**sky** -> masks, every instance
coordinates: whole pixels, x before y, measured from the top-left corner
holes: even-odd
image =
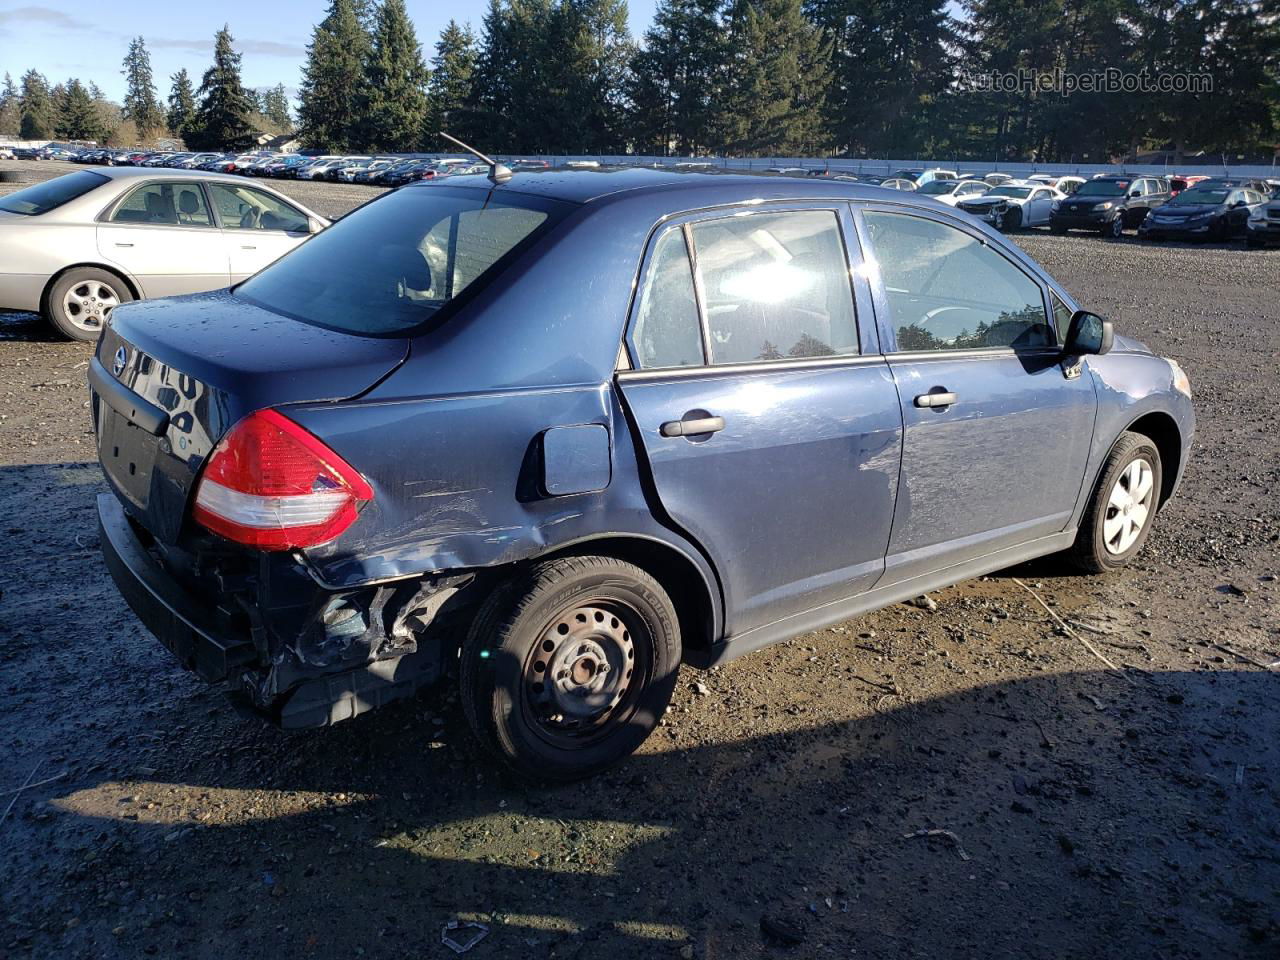
[[[34,3],[29,0],[0,0],[0,73],[10,72],[16,82],[27,69],[36,68],[53,84],[74,77],[97,84],[110,99],[120,102],[126,89],[120,66],[132,36],[143,35],[150,54],[157,91],[162,102],[168,95],[171,75],[185,66],[197,87],[212,58],[213,36],[226,22],[242,55],[242,76],[247,87],[266,88],[283,82],[292,95],[298,85],[312,28],[323,17],[328,0],[117,0],[113,3],[67,0]],[[426,59],[434,53],[434,43],[449,19],[470,23],[478,33],[487,0],[406,0]],[[652,18],[657,0],[628,0],[632,35],[641,36]]]

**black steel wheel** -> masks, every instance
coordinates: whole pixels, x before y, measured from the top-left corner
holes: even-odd
[[[627,756],[642,743],[663,715],[673,691],[680,660],[678,617],[665,590],[644,570],[614,558],[586,556],[543,562],[522,571],[490,596],[474,622],[462,652],[461,688],[466,715],[480,741],[516,771],[539,778],[570,779],[590,775]]]

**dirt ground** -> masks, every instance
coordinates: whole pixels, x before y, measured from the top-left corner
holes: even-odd
[[[329,730],[287,735],[232,712],[220,693],[181,671],[120,600],[97,555],[92,497],[103,488],[92,447],[84,381],[88,346],[59,342],[31,315],[0,315],[0,888],[0,958],[424,958],[454,956],[440,941],[448,920],[482,921],[491,931],[469,958],[1047,958],[1280,957],[1280,670],[1265,667],[1280,658],[1280,427],[1272,394],[1280,387],[1280,252],[1030,234],[1017,239],[1081,300],[1189,370],[1200,426],[1188,476],[1133,568],[1100,578],[1069,575],[1050,559],[939,592],[935,612],[904,605],[799,638],[704,674],[686,669],[669,717],[636,757],[607,775],[569,787],[516,783],[478,752],[449,697],[410,700]],[[329,214],[371,195],[367,188],[285,184],[282,189]],[[1021,581],[1077,627],[1063,634]],[[21,163],[26,178],[64,173],[66,165]]]

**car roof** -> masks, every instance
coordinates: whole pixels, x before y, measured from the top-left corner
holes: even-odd
[[[208,171],[158,167],[128,168],[107,168],[94,168],[91,172],[115,181],[172,179],[212,181],[244,184],[246,180],[237,176]]]
[[[486,174],[455,175],[440,183],[426,182],[410,185],[407,189],[438,189],[442,186],[483,188],[499,195],[503,193],[524,194],[583,204],[626,193],[686,195],[680,202],[683,208],[739,202],[758,197],[763,200],[842,198],[872,199],[885,196],[883,188],[828,178],[743,173],[727,170],[706,171],[623,167],[617,168],[536,170],[515,172],[509,180],[495,186]]]

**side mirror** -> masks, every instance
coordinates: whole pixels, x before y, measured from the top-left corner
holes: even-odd
[[[308,232],[311,234],[317,234],[321,232],[325,229],[325,224],[318,220],[313,218],[308,218]]]
[[[1140,192],[1136,190],[1131,191],[1126,195],[1130,198],[1136,198],[1141,196]]]
[[[1233,207],[1240,207],[1247,206],[1247,200],[1241,199],[1236,201],[1233,205]]]
[[[1078,311],[1071,316],[1063,351],[1067,356],[1100,355],[1108,353],[1112,348],[1114,340],[1113,325],[1110,321],[1087,311]]]

